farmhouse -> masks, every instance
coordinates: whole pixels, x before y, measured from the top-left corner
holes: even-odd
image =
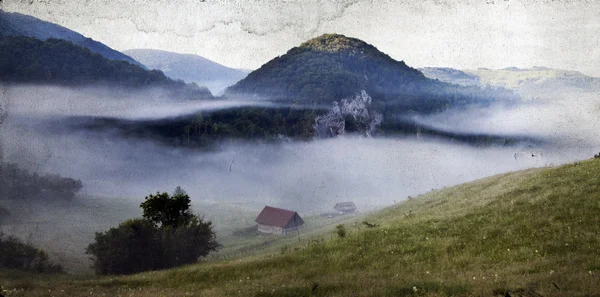
[[[356,207],[354,203],[352,202],[338,202],[334,207],[335,210],[341,214],[351,214],[356,213]]]
[[[297,212],[289,210],[267,206],[266,205],[262,211],[255,220],[258,224],[258,231],[263,233],[280,234],[285,234],[296,231],[304,222]]]

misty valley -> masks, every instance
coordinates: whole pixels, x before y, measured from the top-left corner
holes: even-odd
[[[66,27],[18,12],[10,12],[0,5],[0,297],[13,296],[296,296],[595,296],[600,294],[600,178],[600,78],[577,71],[538,66],[527,68],[482,68],[414,67],[383,52],[389,44],[370,44],[349,34],[313,34],[252,70],[228,67],[197,55],[149,49],[116,50]]]

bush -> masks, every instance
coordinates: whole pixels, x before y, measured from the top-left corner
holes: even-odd
[[[95,242],[87,246],[86,253],[91,255],[94,262],[94,269],[99,274],[130,274],[144,271],[168,268],[194,263],[219,247],[210,221],[206,221],[190,212],[190,199],[188,195],[180,193],[170,197],[168,193],[158,193],[154,195],[149,195],[141,205],[144,211],[143,217],[127,221],[103,233],[96,233]]]
[[[50,263],[47,253],[44,251],[22,242],[18,238],[11,236],[6,236],[0,232],[0,268],[4,268],[21,270],[29,272],[42,273],[56,273],[63,272],[62,266]]]
[[[28,200],[38,199],[51,200],[71,199],[79,191],[83,188],[82,181],[71,178],[64,177],[54,174],[43,174],[33,173],[20,167],[13,163],[0,162],[0,176],[3,176],[0,180],[0,198],[4,198]]]
[[[86,253],[94,256],[94,263],[93,267],[98,274],[129,274],[148,270],[161,269],[161,238],[153,224],[147,220],[141,219],[134,219],[121,223],[117,228],[112,228],[104,233],[96,233],[94,242],[87,247]]]
[[[347,232],[345,226],[342,224],[340,224],[336,226],[336,232],[339,238],[345,238],[347,236]]]
[[[600,153],[596,154],[595,153],[594,158],[600,158]]]

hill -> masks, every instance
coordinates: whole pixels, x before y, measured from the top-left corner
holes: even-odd
[[[187,82],[193,82],[209,88],[213,94],[217,94],[222,93],[224,89],[240,80],[246,76],[247,72],[240,70],[227,67],[197,55],[189,54],[183,54],[151,49],[131,49],[123,52],[132,57],[144,65],[149,69],[157,69],[162,71],[169,77]]]
[[[600,92],[600,78],[588,76],[580,72],[542,67],[523,68],[511,67],[500,69],[491,69],[483,68],[467,70],[460,70],[448,68],[427,67],[420,69],[427,77],[449,83],[455,84],[477,86],[482,87],[489,86],[506,88],[516,91],[525,98],[536,98],[542,95],[551,95],[556,92]]]
[[[475,75],[469,74],[463,71],[457,69],[441,67],[427,67],[418,69],[427,77],[432,79],[436,79],[440,81],[459,85],[466,86],[481,86],[480,78]]]
[[[363,41],[335,34],[327,34],[307,41],[265,64],[234,85],[228,88],[225,95],[229,98],[243,100],[253,99],[270,101],[270,106],[234,108],[173,119],[164,122],[142,123],[123,122],[119,119],[102,119],[84,125],[94,129],[116,129],[130,136],[143,135],[161,139],[171,144],[199,147],[211,146],[228,139],[250,139],[262,141],[276,141],[294,139],[304,140],[333,137],[343,134],[352,134],[368,136],[387,135],[418,135],[438,137],[479,145],[497,144],[501,145],[533,140],[514,135],[465,134],[444,131],[415,122],[412,115],[441,112],[448,109],[487,105],[493,102],[512,104],[519,99],[515,93],[502,88],[481,88],[473,86],[460,86],[426,78],[421,72],[408,66],[404,62],[395,60]]]
[[[99,54],[108,59],[124,61],[140,66],[143,66],[132,58],[101,43],[62,26],[41,20],[34,17],[17,13],[11,13],[0,10],[0,34],[5,35],[16,35],[34,37],[41,40],[45,40],[51,38],[61,39],[70,41],[74,44],[87,48],[91,51]]]
[[[484,69],[466,70],[467,73],[479,77],[481,84],[505,87],[515,90],[530,96],[534,96],[541,93],[547,93],[551,94],[558,91],[565,92],[600,92],[600,78],[588,76],[577,71],[563,70],[544,67],[520,68],[511,67],[497,70]]]
[[[160,87],[175,91],[179,96],[194,98],[203,98],[212,97],[209,90],[195,85],[187,85],[181,81],[175,81],[167,77],[161,72],[157,70],[149,71],[139,66],[123,61],[110,60],[83,47],[74,44],[69,41],[51,38],[44,41],[32,37],[20,36],[0,36],[0,81],[17,83],[70,85],[95,84],[107,84],[125,87]]]
[[[364,218],[374,228],[351,226],[347,237],[328,240],[305,238],[291,249],[263,256],[216,261],[175,269],[123,277],[89,278],[39,277],[28,279],[29,275],[0,273],[5,288],[19,291],[26,287],[28,296],[44,296],[50,292],[56,296],[99,294],[114,295],[135,292],[135,296],[154,296],[164,294],[171,296],[199,295],[204,296],[596,296],[600,294],[600,263],[598,258],[600,226],[600,158],[557,167],[534,169],[495,176],[419,196]]]
[[[267,98],[308,103],[331,103],[356,94],[363,90],[373,98],[373,105],[380,111],[392,109],[397,112],[437,112],[448,108],[476,104],[484,104],[500,99],[517,99],[515,95],[505,90],[485,90],[474,87],[457,86],[429,79],[416,69],[409,67],[402,61],[396,61],[373,46],[361,40],[337,34],[326,34],[307,41],[291,49],[287,53],[268,62],[228,89],[227,93],[233,95],[237,94],[254,95]]]

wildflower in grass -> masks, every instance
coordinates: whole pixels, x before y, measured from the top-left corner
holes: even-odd
[[[552,270],[550,271],[550,275],[551,275],[556,271]]]
[[[415,292],[415,294],[418,290],[416,286],[413,286],[413,292]]]

